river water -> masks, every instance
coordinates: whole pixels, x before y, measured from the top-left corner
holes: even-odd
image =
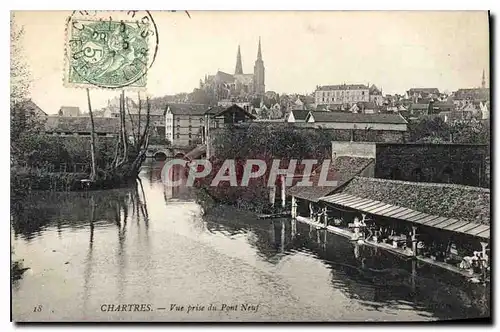
[[[39,194],[28,200],[24,212],[13,215],[11,242],[15,259],[24,259],[24,266],[31,268],[12,287],[12,314],[15,321],[419,321],[490,317],[490,287],[468,283],[441,270],[415,266],[387,253],[376,253],[336,236],[287,219],[259,220],[254,214],[229,207],[208,208],[199,204],[194,190],[166,188],[160,180],[158,164],[152,163],[141,173],[141,183],[136,188],[84,193]],[[367,257],[373,269],[368,271],[362,267],[361,257]]]

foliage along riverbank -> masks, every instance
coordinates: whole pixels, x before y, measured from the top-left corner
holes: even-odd
[[[270,188],[267,183],[270,167],[275,159],[281,160],[280,168],[286,168],[291,160],[316,159],[320,165],[330,154],[331,148],[331,142],[334,138],[330,132],[321,130],[311,131],[306,131],[291,127],[258,124],[249,126],[247,130],[239,130],[235,128],[230,128],[226,131],[218,134],[213,143],[213,148],[215,157],[211,158],[212,168],[212,173],[201,181],[197,181],[197,186],[203,189],[205,193],[220,204],[226,204],[259,213],[272,213],[279,212],[279,207],[272,208],[269,199]],[[248,186],[230,186],[228,182],[222,182],[213,188],[210,184],[225,160],[237,160],[236,172],[238,183],[241,179],[243,166],[247,159],[256,159],[264,161],[267,166],[266,174],[256,179],[251,179]],[[297,169],[300,173],[300,162]]]
[[[141,102],[139,102],[139,119],[133,120],[128,109],[129,124],[126,119],[125,97],[123,91],[120,97],[120,128],[113,137],[96,137],[89,96],[89,112],[90,136],[69,136],[47,135],[44,131],[44,122],[48,119],[29,112],[23,103],[11,104],[11,127],[17,129],[12,132],[11,141],[11,203],[16,204],[30,192],[35,190],[58,191],[70,191],[120,188],[135,183],[149,143],[150,129],[150,108],[149,99],[146,99],[146,109],[142,118],[145,123],[141,127]],[[136,125],[143,130],[134,130]],[[127,133],[127,127],[131,128],[131,133]]]

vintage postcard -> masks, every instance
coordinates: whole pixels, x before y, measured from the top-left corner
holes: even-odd
[[[398,322],[491,319],[490,189],[491,185],[490,18],[488,11],[169,11],[125,10],[110,11],[81,10],[73,11],[11,11],[10,129],[11,315],[13,322]]]

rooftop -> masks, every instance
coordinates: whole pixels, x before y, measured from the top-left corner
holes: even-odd
[[[185,115],[198,116],[203,115],[209,110],[209,106],[204,104],[182,103],[167,103],[165,108],[170,109],[170,111],[175,115]]]
[[[214,117],[218,117],[230,112],[239,112],[243,113],[246,117],[253,119],[256,119],[256,116],[255,116],[236,104],[231,105],[233,106],[226,107],[222,107],[218,106],[216,109],[215,106],[212,110],[212,108],[208,111],[206,112],[214,112],[217,108],[220,112],[216,112]],[[209,114],[213,114],[215,113],[207,113]]]
[[[428,110],[429,106],[429,104],[419,103],[413,103],[415,104],[411,104],[410,109],[415,110]]]
[[[319,86],[317,90],[320,91],[340,90],[356,90],[369,89],[367,85],[361,84],[343,84],[339,85],[331,85]]]
[[[410,94],[418,93],[433,94],[440,94],[439,89],[435,88],[412,88],[408,90],[409,95]]]
[[[59,111],[60,115],[65,116],[79,116],[81,113],[79,107],[73,106],[61,106],[60,110]]]
[[[318,172],[310,177],[310,180],[313,184],[313,186],[296,186],[290,187],[287,191],[287,195],[292,195],[299,198],[317,202],[319,198],[327,195],[346,183],[354,177],[362,172],[369,165],[374,162],[374,159],[342,156],[343,157],[337,157],[332,163],[328,171],[327,181],[337,181],[337,186],[319,186],[317,185],[320,175],[321,166],[320,164]]]
[[[456,100],[467,99],[488,100],[490,99],[490,90],[487,88],[471,88],[469,89],[460,89],[455,92],[452,96],[452,98]]]
[[[292,110],[289,112],[293,113],[295,120],[305,120],[310,111],[306,110]]]
[[[407,124],[406,120],[398,114],[371,114],[359,113],[337,112],[311,112],[315,122],[331,122],[354,123],[373,123],[396,124]]]
[[[56,116],[47,116],[45,124],[45,132],[70,133],[91,133],[91,124],[90,117]],[[117,118],[94,117],[94,127],[96,133],[116,133],[119,129],[119,119]]]
[[[490,224],[490,190],[485,188],[467,186],[452,184],[430,183],[422,183],[361,177],[356,177],[342,189],[342,193],[364,198],[380,201],[385,203],[404,207],[428,214],[457,219],[480,224]]]
[[[234,82],[235,79],[233,75],[220,71],[218,71],[215,76],[215,79],[218,81],[226,83],[230,83]]]

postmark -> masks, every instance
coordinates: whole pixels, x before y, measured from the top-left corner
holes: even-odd
[[[66,30],[67,36],[65,60],[65,87],[87,87],[111,89],[140,89],[146,88],[147,80],[147,73],[153,64],[157,54],[159,41],[157,28],[151,15],[146,11],[130,11],[96,12],[81,11],[75,12],[68,18]]]

